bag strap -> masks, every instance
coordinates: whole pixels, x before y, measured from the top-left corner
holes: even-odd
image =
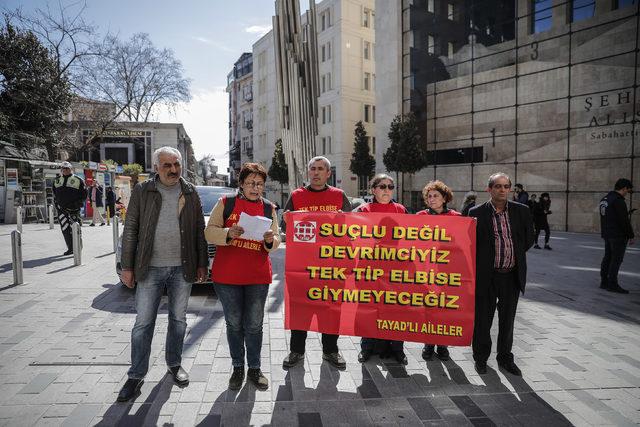
[[[226,220],[229,218],[235,207],[236,195],[226,195],[224,200],[223,223],[226,223]],[[263,203],[264,211],[264,216],[271,219],[273,214],[273,204],[269,200],[265,198],[261,198]]]

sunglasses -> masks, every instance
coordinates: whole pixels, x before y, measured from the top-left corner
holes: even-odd
[[[393,190],[395,187],[396,186],[392,184],[386,185],[388,184],[382,184],[375,187],[378,188],[382,190],[387,190],[385,189]]]

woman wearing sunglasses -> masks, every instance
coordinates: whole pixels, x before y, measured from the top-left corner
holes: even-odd
[[[450,203],[453,199],[452,191],[442,181],[436,180],[428,183],[424,188],[422,192],[424,201],[427,206],[427,209],[417,212],[417,215],[436,215],[461,216],[461,213],[447,207],[447,203]],[[434,354],[434,350],[438,358],[443,361],[449,360],[450,356],[447,346],[438,345],[436,351],[436,346],[432,344],[425,344],[422,353],[423,359],[427,361],[431,360]]]
[[[373,201],[362,205],[357,208],[355,212],[370,213],[407,213],[406,208],[402,205],[393,201],[393,195],[395,187],[393,178],[385,174],[376,174],[370,182],[370,191],[373,196]],[[383,357],[388,353],[400,363],[405,365],[408,363],[407,358],[403,350],[403,341],[383,340],[363,337],[361,340],[361,351],[358,356],[358,361],[364,363],[373,355],[376,348],[381,348],[385,349],[380,352]]]

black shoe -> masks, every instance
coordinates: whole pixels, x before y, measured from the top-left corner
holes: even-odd
[[[450,354],[448,349],[447,346],[445,346],[437,345],[436,355],[440,360],[444,361],[448,361],[450,358]]]
[[[244,367],[234,367],[234,369],[231,377],[229,381],[229,385],[228,388],[232,390],[239,390],[242,386],[244,379],[245,376]]]
[[[139,394],[140,389],[144,382],[143,379],[135,379],[129,378],[125,383],[121,389],[118,395],[117,400],[119,402],[124,402],[128,401]]]
[[[624,294],[628,294],[629,292],[629,291],[623,288],[618,285],[613,285],[615,286],[608,287],[607,290],[611,292],[619,293]]]
[[[267,378],[263,374],[259,368],[249,368],[247,372],[247,378],[255,385],[258,390],[263,391],[267,390],[269,384]]]
[[[361,351],[358,356],[358,361],[361,363],[365,363],[371,357],[372,353],[372,351],[370,350],[361,350]]]
[[[340,353],[336,352],[334,353],[323,353],[323,359],[325,360],[338,369],[345,369],[346,367],[346,362],[340,354]]]
[[[434,353],[435,346],[434,345],[426,344],[423,349],[422,353],[422,357],[425,361],[429,361],[432,360]]]
[[[299,362],[304,360],[304,354],[302,354],[294,352],[290,352],[288,356],[283,360],[283,368],[290,368],[296,366]]]
[[[88,226],[93,227],[95,227],[95,225],[96,224],[92,223]]]
[[[522,376],[522,372],[521,371],[516,364],[512,361],[507,361],[509,362],[498,362],[499,367],[516,376]]]
[[[475,364],[475,369],[478,374],[483,375],[487,373],[487,363],[485,362],[476,361]]]
[[[552,249],[549,245],[545,245],[544,248],[544,249],[548,250],[552,250]]]
[[[536,243],[533,247],[536,249],[541,249],[541,247],[537,244]]]
[[[403,365],[407,365],[408,364],[408,360],[404,351],[400,350],[398,351],[393,352],[393,356],[397,362]]]
[[[167,370],[172,376],[177,385],[181,386],[185,386],[189,384],[189,377],[186,371],[180,366],[175,366],[177,367],[171,367]]]
[[[73,249],[70,249],[65,252],[64,253],[63,255],[73,255]]]
[[[101,223],[100,226],[105,226],[105,223]]]

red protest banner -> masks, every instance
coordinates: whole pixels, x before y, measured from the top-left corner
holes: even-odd
[[[472,344],[475,298],[475,221],[471,218],[434,215],[419,216],[400,214],[366,213],[324,213],[290,212],[286,214],[287,232],[285,304],[285,327],[288,329],[436,344],[465,346]]]

